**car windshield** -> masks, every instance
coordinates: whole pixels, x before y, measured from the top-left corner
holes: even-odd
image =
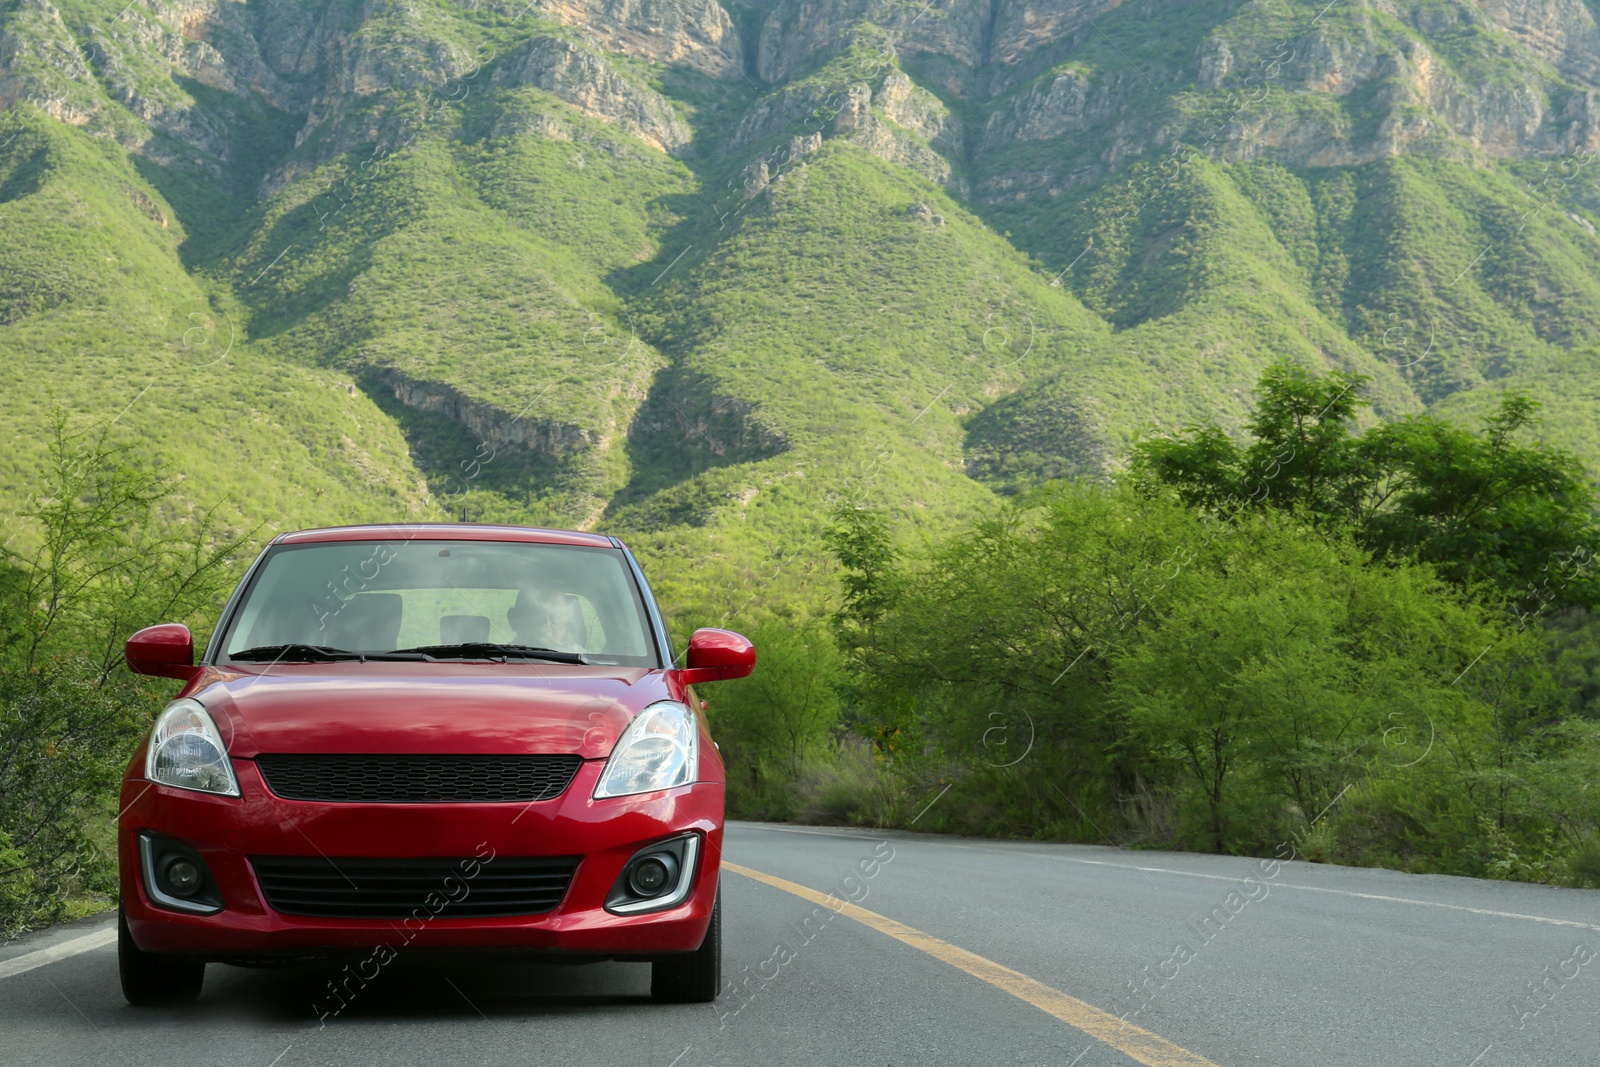
[[[275,546],[261,563],[230,620],[221,645],[224,659],[324,662],[352,658],[343,653],[419,652],[390,658],[539,661],[656,667],[644,605],[621,550],[523,542],[415,540],[330,541]]]

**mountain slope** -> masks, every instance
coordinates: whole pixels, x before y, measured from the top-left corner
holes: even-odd
[[[364,518],[453,517],[607,528],[640,544],[675,612],[699,617],[816,603],[825,514],[840,502],[890,507],[929,534],[1042,477],[1113,477],[1131,440],[1204,418],[1241,426],[1256,375],[1279,357],[1368,374],[1375,418],[1425,410],[1473,416],[1509,386],[1547,400],[1544,432],[1600,468],[1600,184],[1600,29],[1582,0],[1246,0],[958,0],[925,8],[871,0],[339,1],[10,0],[0,8],[0,220],[9,242],[0,277],[1,425],[24,444],[0,462],[0,502],[14,508],[40,485],[39,411],[53,403],[115,427],[184,474],[194,504],[229,497],[230,521],[275,527]]]
[[[9,512],[46,488],[41,477],[47,457],[44,415],[57,405],[84,422],[89,415],[113,424],[114,439],[184,479],[191,504],[220,507],[228,526],[273,531],[345,517],[379,519],[412,516],[422,507],[424,487],[392,422],[343,374],[291,366],[255,350],[238,327],[244,316],[225,296],[214,297],[183,269],[177,250],[185,236],[170,206],[104,143],[48,120],[8,117],[2,139],[10,139],[0,187],[0,217],[9,249],[0,262],[0,418],[12,443],[0,461],[0,486]]]

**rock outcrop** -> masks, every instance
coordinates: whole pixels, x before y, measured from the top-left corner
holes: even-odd
[[[628,431],[630,436],[664,438],[672,442],[673,451],[689,459],[697,469],[757,461],[789,450],[789,441],[764,420],[758,407],[751,402],[719,392],[714,381],[681,369],[670,369],[660,374],[644,403],[640,406]]]
[[[909,168],[936,182],[964,195],[965,184],[952,167],[951,160],[962,157],[962,132],[958,121],[935,95],[915,85],[905,73],[894,69],[884,77],[876,92],[863,83],[851,87],[833,124],[833,131],[889,162]]]
[[[10,14],[0,29],[0,108],[23,102],[29,103],[62,122],[104,130],[110,129],[100,114],[102,98],[96,86],[90,61],[95,53],[92,45],[86,49],[65,25],[58,10],[46,0],[24,0]]]
[[[1555,67],[1568,77],[1591,85],[1600,84],[1600,30],[1592,7],[1583,0],[1478,0],[1475,7],[1490,24],[1503,30],[1534,55]],[[1418,29],[1428,33],[1436,28],[1419,17]]]
[[[789,135],[790,151],[778,147],[763,163],[773,172],[784,168],[796,157],[795,146],[805,145],[809,152],[825,137],[846,139],[891,162],[907,167],[961,194],[966,187],[954,164],[964,153],[964,135],[960,122],[937,96],[916,84],[902,71],[886,61],[872,82],[862,81],[840,85],[813,81],[772,94],[751,108],[729,139],[728,148],[739,149]]]
[[[520,11],[530,10],[581,30],[588,39],[608,50],[664,64],[680,64],[716,77],[739,77],[743,69],[743,48],[737,29],[726,10],[714,0],[535,0],[514,5]]]
[[[498,86],[530,85],[551,93],[589,115],[614,124],[656,148],[669,152],[680,152],[689,144],[693,131],[664,97],[619,75],[600,55],[572,42],[550,36],[531,39],[496,64],[491,82]]]
[[[522,415],[518,418],[492,404],[471,398],[446,383],[414,379],[393,367],[367,368],[367,373],[392,391],[397,400],[411,409],[443,415],[462,425],[480,441],[498,451],[516,447],[544,459],[562,460],[596,446],[600,438],[591,430],[572,423]]]
[[[1037,79],[1018,93],[1007,103],[991,114],[983,129],[982,144],[984,148],[993,148],[1019,141],[1047,140],[1084,131],[1115,116],[1128,105],[1132,93],[1129,79],[1136,76],[1119,73],[1099,79],[1069,67]]]
[[[928,54],[949,58],[969,73],[948,80],[947,86],[963,95],[977,95],[1002,89],[1036,72],[1039,64],[1070,45],[1076,34],[1091,31],[1091,20],[1121,6],[1126,0],[955,0],[938,4],[900,4],[879,0],[806,0],[798,5],[775,6],[764,19],[756,46],[758,77],[770,82],[791,77],[820,56],[845,44],[863,23],[885,31],[902,55]]]
[[[991,201],[1058,193],[1075,185],[1093,182],[1127,159],[1164,155],[1190,145],[1223,162],[1269,159],[1301,167],[1351,166],[1410,152],[1457,160],[1551,158],[1600,148],[1600,42],[1593,15],[1581,0],[1489,0],[1478,6],[1463,2],[1422,6],[1379,0],[1348,0],[1323,18],[1281,26],[1283,37],[1268,38],[1252,18],[1225,19],[1196,47],[1193,70],[1160,72],[1068,62],[1024,82],[989,113],[976,146],[978,155],[1025,141],[1060,142],[1061,153],[1040,153],[1007,172],[983,175],[975,195]],[[1149,87],[1190,79],[1193,92],[1175,92],[1165,107],[1151,107]],[[1072,150],[1090,135],[1099,150],[1092,158]],[[1064,26],[1071,13],[1056,10],[1054,25]]]

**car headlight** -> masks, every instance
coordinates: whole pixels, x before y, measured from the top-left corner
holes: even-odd
[[[186,698],[173,702],[157,718],[147,752],[145,776],[149,781],[168,786],[230,796],[240,796],[240,790],[223,742],[210,715],[198,701]]]
[[[630,723],[615,746],[593,794],[595,798],[617,797],[661,790],[695,782],[698,765],[698,730],[693,711],[683,703],[664,701],[649,706]]]

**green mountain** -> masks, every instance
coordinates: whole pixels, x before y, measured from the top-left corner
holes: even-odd
[[[710,620],[819,600],[826,592],[818,533],[837,502],[887,507],[930,536],[1042,477],[1115,475],[1131,440],[1205,418],[1240,427],[1259,372],[1277,357],[1370,375],[1374,418],[1427,410],[1476,417],[1514,387],[1545,401],[1543,435],[1600,463],[1600,28],[1585,0],[1189,0],[959,0],[923,6],[868,0],[425,0],[312,3],[301,0],[7,0],[0,4],[0,425],[13,445],[0,459],[0,505],[8,514],[42,489],[44,413],[54,405],[114,432],[185,479],[185,498],[242,528],[455,517],[607,529],[637,544],[674,611]]]

